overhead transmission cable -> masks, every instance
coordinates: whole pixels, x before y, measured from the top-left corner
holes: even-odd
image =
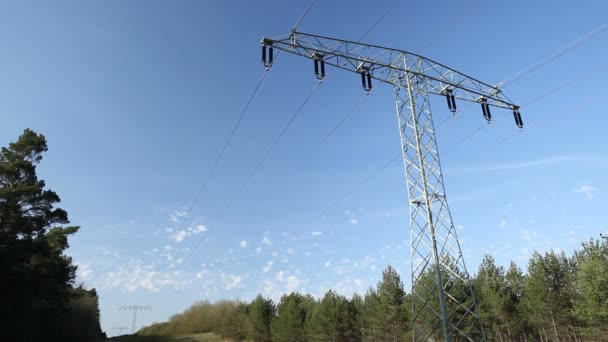
[[[551,62],[569,52],[602,33],[608,30],[608,24],[604,24],[581,36],[574,41],[553,52],[547,57],[533,64],[519,73],[515,74],[515,76],[509,80],[501,82],[499,86],[502,90],[513,83],[529,75],[535,71]],[[460,111],[444,119],[436,128],[438,128],[455,118]],[[467,107],[468,108],[473,104],[469,103]],[[474,131],[478,132],[482,129],[477,129]]]
[[[588,73],[584,75],[559,86],[552,90],[532,100],[521,106],[523,108],[542,99],[555,93],[563,89],[588,78],[594,74],[592,73]],[[455,144],[445,151],[448,152],[453,150],[466,141],[478,133],[482,130],[489,126],[489,124],[484,124],[471,132]],[[486,151],[486,152],[491,150],[503,143],[512,138],[519,133],[532,127],[527,127],[524,129],[520,129],[513,134],[510,135],[495,146],[492,147]],[[499,120],[507,114],[502,114],[497,118],[493,119],[494,122]]]
[[[318,89],[325,79],[336,67],[332,67],[312,89],[301,105],[296,110],[292,115],[290,119],[282,129],[280,133],[271,144],[261,159],[254,167],[244,182],[234,195],[230,198],[226,205],[222,210],[222,213],[226,212],[232,204],[242,193],[256,174],[258,170],[266,161],[284,134],[289,128],[301,111]],[[360,41],[372,31],[401,0],[395,0],[392,4],[374,23],[361,37],[358,41]],[[338,124],[330,133],[318,146],[317,148],[321,146],[352,113],[358,106],[357,104]],[[369,95],[369,91],[360,99],[359,104]],[[312,2],[308,7],[312,6]]]
[[[295,25],[294,24],[293,30],[297,30],[297,28],[305,17],[306,17],[316,0],[311,0],[311,1],[306,9],[302,15],[298,20]]]
[[[381,167],[365,177],[341,196],[333,201],[321,211],[320,216],[324,216],[329,209],[338,203],[350,197],[364,185],[380,174],[389,167],[397,160],[401,157],[401,153],[399,153]],[[587,74],[585,75],[558,87],[546,93],[531,100],[522,106],[522,108],[538,101],[580,81],[589,78],[592,74]],[[532,125],[524,130],[519,130],[507,137],[503,139],[482,153],[486,153],[496,148],[518,134],[523,132],[533,127]],[[460,141],[455,145],[451,147],[448,151],[452,150],[457,146],[471,137],[473,133]],[[485,124],[473,132],[476,133],[489,125]]]
[[[217,168],[218,164],[237,130],[242,120],[249,108],[260,87],[265,79],[271,68],[267,66],[260,80],[254,89],[254,90],[246,104],[239,118],[233,128],[220,153],[216,159],[210,172],[203,182],[193,202],[188,211],[189,215],[196,205],[199,199]],[[311,0],[304,12],[297,21],[293,28],[295,30],[309,13],[309,12],[316,0]],[[178,232],[183,229],[188,219],[184,219],[178,230]],[[202,240],[202,237],[197,243],[195,248],[198,248]],[[274,58],[274,63],[276,61],[278,54]],[[269,62],[272,64],[273,60]]]
[[[608,23],[600,26],[589,32],[581,37],[575,41],[565,46],[561,49],[552,54],[539,63],[532,65],[524,71],[519,73],[519,74],[510,80],[503,83],[501,87],[504,88],[513,83],[530,74],[545,65],[560,57],[576,48],[595,37],[604,32],[608,30]]]

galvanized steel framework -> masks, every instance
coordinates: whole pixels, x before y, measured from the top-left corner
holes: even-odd
[[[299,32],[294,30],[289,35],[275,39],[262,38],[262,60],[266,67],[271,67],[275,48],[313,60],[315,73],[320,80],[325,76],[325,64],[360,74],[363,88],[368,91],[372,89],[372,79],[393,85],[394,89],[410,207],[410,229],[412,284],[412,322],[414,333],[413,341],[485,341],[484,335],[472,288],[446,198],[429,98],[429,94],[441,95],[446,97],[450,110],[456,111],[456,99],[480,103],[485,119],[491,121],[490,106],[512,110],[517,126],[523,126],[518,106],[512,103],[499,89],[420,55],[405,51]]]

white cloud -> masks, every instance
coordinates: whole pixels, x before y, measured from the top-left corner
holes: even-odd
[[[220,274],[225,289],[228,290],[235,288],[242,288],[243,286],[242,281],[248,276],[246,275],[235,275],[222,273],[221,276]]]
[[[295,276],[289,276],[287,279],[287,288],[289,292],[293,292],[297,290],[299,285],[301,281]]]
[[[262,241],[263,244],[272,245],[272,242],[270,240],[267,236],[265,236]]]
[[[77,273],[78,277],[84,280],[88,280],[93,272],[93,271],[90,266],[90,264],[84,264],[82,265],[78,265],[78,268]]]
[[[163,272],[154,270],[157,268],[154,264],[144,265],[138,260],[130,260],[127,264],[112,272],[108,272],[103,275],[103,283],[98,287],[103,288],[122,288],[128,292],[133,292],[139,289],[143,289],[155,292],[164,287],[183,288],[192,282],[192,279],[187,279],[181,271],[169,271]]]
[[[290,255],[294,255],[295,253],[295,249],[291,248],[288,249],[288,254]]]
[[[275,261],[269,260],[266,265],[266,266],[263,267],[262,270],[263,273],[266,273],[270,271],[274,263],[274,262]]]
[[[502,228],[504,228],[508,226],[508,222],[504,219],[500,221],[499,226]]]
[[[354,225],[356,225],[358,222],[358,220],[356,219],[350,219],[348,222]]]
[[[245,240],[241,241],[240,244],[241,248],[243,248],[247,247],[247,241]]]
[[[592,163],[598,165],[606,165],[606,159],[592,156],[571,155],[573,156],[565,156],[551,157],[537,160],[521,162],[515,162],[510,164],[506,164],[485,166],[455,167],[450,169],[461,171],[496,171],[520,169],[545,166],[556,164],[577,163],[585,162],[586,163]]]
[[[284,271],[280,271],[276,273],[275,278],[279,281],[283,281],[284,279],[284,275],[285,275]]]
[[[318,236],[322,235],[322,232],[320,231],[315,231],[310,235],[314,236]]]
[[[175,214],[179,217],[184,217],[188,216],[188,213],[185,211],[174,211]]]
[[[257,247],[256,249],[256,253],[259,254],[261,253],[262,249],[261,247]]]
[[[593,199],[597,190],[598,189],[594,187],[589,185],[583,185],[574,190],[574,192],[584,194],[587,198],[588,199]]]
[[[194,233],[206,232],[209,230],[203,225],[197,225],[193,230]]]
[[[330,261],[326,261],[324,264],[325,267],[328,268],[331,266],[331,262]]]
[[[527,241],[529,241],[538,236],[538,233],[534,231],[528,230],[526,229],[521,232],[521,239]]]
[[[188,237],[189,233],[188,232],[184,230],[179,230],[174,236],[173,234],[173,238],[176,242],[180,242],[184,240],[187,235]]]

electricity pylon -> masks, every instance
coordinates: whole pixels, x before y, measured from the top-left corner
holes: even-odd
[[[429,94],[444,96],[452,113],[456,113],[456,99],[480,103],[484,119],[491,121],[490,106],[512,110],[517,127],[523,128],[519,107],[510,101],[499,88],[480,81],[451,68],[417,54],[395,49],[299,32],[292,29],[291,34],[276,39],[262,38],[262,62],[267,68],[272,67],[275,49],[312,59],[316,77],[321,81],[325,76],[325,64],[360,74],[363,89],[370,92],[372,88],[372,79],[393,85],[409,199],[412,284],[412,323],[414,341],[486,341],[472,288],[446,197],[429,98]]]
[[[131,333],[135,333],[137,313],[139,311],[150,311],[152,310],[150,306],[138,305],[124,305],[126,306],[121,306],[118,311],[124,311],[122,310],[128,311],[132,311],[133,313],[132,324],[131,329]]]

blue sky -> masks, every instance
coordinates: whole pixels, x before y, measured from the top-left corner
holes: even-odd
[[[310,2],[300,1],[120,1],[66,1],[58,5],[20,1],[2,3],[0,13],[0,117],[0,144],[4,146],[28,127],[47,136],[49,147],[38,173],[59,194],[73,224],[82,225],[68,252],[79,265],[78,279],[101,293],[102,327],[111,335],[115,326],[130,326],[130,314],[118,311],[119,305],[148,304],[154,310],[139,315],[138,326],[164,320],[199,300],[238,298],[248,300],[260,293],[277,300],[282,293],[294,290],[320,295],[330,287],[348,295],[375,285],[388,263],[396,267],[409,287],[409,257],[407,199],[402,163],[396,162],[365,183],[360,183],[399,153],[399,140],[391,88],[385,85],[372,92],[307,163],[306,156],[363,96],[357,75],[337,71],[328,76],[238,197],[247,177],[316,83],[310,61],[283,53],[270,72],[193,211],[188,210],[261,75],[259,40],[264,36],[286,35]],[[484,253],[492,253],[503,266],[513,259],[522,267],[534,250],[558,249],[569,252],[582,241],[608,231],[605,217],[608,159],[605,127],[608,123],[605,86],[608,34],[604,32],[505,88],[513,102],[525,104],[567,84],[564,88],[521,109],[528,129],[497,145],[517,131],[510,113],[494,110],[495,122],[461,143],[457,143],[484,124],[479,107],[458,103],[464,110],[437,129],[448,198],[469,270],[475,271]],[[365,41],[415,52],[427,45],[422,54],[492,84],[512,79],[608,22],[606,1],[501,2],[463,1],[414,2],[403,0],[366,36]],[[359,39],[395,0],[375,1],[317,1],[299,27],[301,31],[354,40]],[[441,97],[431,103],[436,123],[451,115]]]

